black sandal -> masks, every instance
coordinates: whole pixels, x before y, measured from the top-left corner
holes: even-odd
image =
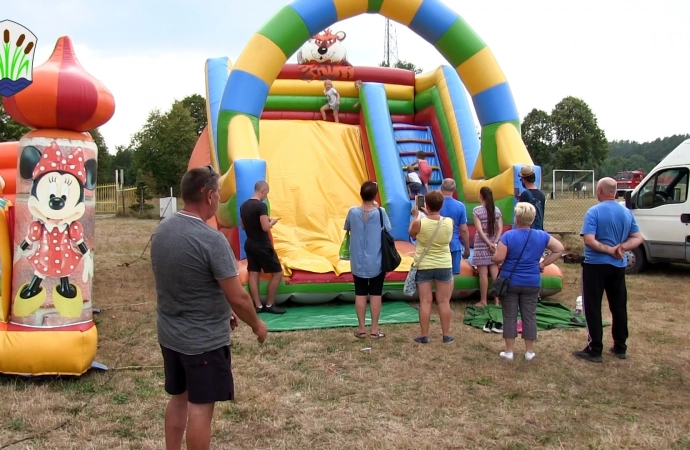
[[[355,332],[354,335],[356,338],[361,339],[365,339],[367,335],[367,333],[365,332]]]

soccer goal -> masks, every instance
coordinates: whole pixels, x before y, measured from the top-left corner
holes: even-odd
[[[552,174],[552,199],[563,198],[589,198],[594,196],[595,182],[595,174],[594,170],[575,170],[555,169]]]

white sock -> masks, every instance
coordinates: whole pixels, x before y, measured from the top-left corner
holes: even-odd
[[[505,352],[500,352],[499,356],[504,359],[511,360],[513,360],[513,352],[507,352],[503,351]]]
[[[525,355],[525,359],[529,361],[533,360],[535,358],[536,354],[533,352],[526,352]]]

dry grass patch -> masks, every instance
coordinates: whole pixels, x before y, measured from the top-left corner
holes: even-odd
[[[260,347],[245,325],[233,335],[233,357],[237,402],[218,404],[214,426],[214,448],[247,448],[430,449],[493,448],[505,449],[558,448],[610,449],[615,448],[690,449],[689,379],[690,355],[687,345],[689,269],[671,266],[666,272],[652,271],[629,278],[630,358],[624,362],[610,358],[598,365],[575,360],[569,353],[586,345],[585,330],[541,332],[536,361],[507,363],[498,359],[502,338],[461,324],[465,302],[456,302],[452,328],[456,343],[442,346],[438,322],[432,324],[432,343],[424,347],[410,341],[418,330],[416,325],[387,326],[385,340],[363,342],[352,338],[352,328],[271,334],[266,344]],[[0,379],[0,446],[68,422],[64,427],[13,446],[17,449],[163,449],[164,376],[155,332],[155,299],[149,257],[124,267],[140,255],[157,222],[153,221],[105,219],[98,222],[95,304],[104,310],[97,316],[100,340],[98,360],[110,366],[154,366],[150,368],[93,373],[76,380],[28,381],[10,377]],[[566,275],[564,292],[554,298],[572,307],[580,284],[576,265],[562,265]],[[370,353],[360,350],[371,345]]]
[[[579,234],[582,226],[582,221],[585,213],[589,208],[597,203],[597,198],[557,198],[553,200],[547,199],[544,211],[544,229],[557,234],[562,233],[574,233]]]

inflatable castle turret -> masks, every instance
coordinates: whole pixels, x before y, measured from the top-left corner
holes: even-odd
[[[27,375],[81,375],[90,368],[95,358],[97,343],[97,330],[92,319],[95,236],[95,198],[98,149],[88,131],[105,124],[114,114],[115,105],[113,96],[103,84],[84,70],[75,55],[71,39],[65,36],[59,39],[49,60],[33,70],[33,81],[27,88],[10,97],[3,97],[3,107],[14,120],[31,128],[19,141],[0,144],[0,175],[4,179],[0,215],[1,300],[0,305],[0,372]]]

